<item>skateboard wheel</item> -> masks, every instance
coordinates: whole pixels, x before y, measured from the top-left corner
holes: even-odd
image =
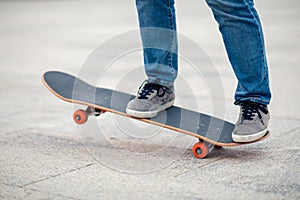
[[[76,110],[73,115],[73,119],[75,123],[80,124],[82,124],[86,122],[88,118],[88,116],[87,112],[81,109],[77,110]]]
[[[208,147],[205,143],[199,142],[194,145],[192,150],[195,157],[198,158],[205,158],[208,154],[209,151]]]

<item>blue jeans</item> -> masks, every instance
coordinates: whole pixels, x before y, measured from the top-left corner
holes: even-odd
[[[267,105],[270,101],[271,95],[269,87],[268,68],[264,43],[263,33],[259,17],[254,7],[253,0],[205,0],[210,7],[219,26],[230,62],[238,80],[238,84],[235,95],[236,104],[242,101],[251,101]],[[176,23],[176,18],[174,4],[174,0],[136,0],[138,14],[144,53],[144,60],[145,70],[149,81],[158,83],[167,86],[172,86],[177,76],[178,69]]]

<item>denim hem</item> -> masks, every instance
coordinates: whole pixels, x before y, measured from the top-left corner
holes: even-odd
[[[247,98],[243,98],[235,101],[234,103],[235,105],[239,105],[241,101],[242,102],[245,101],[249,101],[257,103],[264,105],[268,105],[270,102],[271,101],[263,100],[258,98],[252,97],[245,97]]]

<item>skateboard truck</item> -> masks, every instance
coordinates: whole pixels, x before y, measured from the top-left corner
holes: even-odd
[[[79,124],[83,124],[88,120],[88,116],[94,115],[95,116],[100,116],[101,114],[107,112],[102,110],[101,110],[97,108],[94,108],[90,106],[89,106],[85,109],[87,110],[80,109],[75,111],[73,115],[73,119],[75,123]]]

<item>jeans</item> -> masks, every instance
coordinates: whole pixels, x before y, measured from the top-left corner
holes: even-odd
[[[206,2],[211,9],[221,32],[226,49],[228,57],[238,80],[238,83],[235,94],[235,100],[237,104],[242,101],[251,101],[267,105],[270,102],[271,94],[269,86],[268,69],[265,50],[263,33],[259,17],[254,7],[253,0],[206,0]],[[153,82],[168,86],[172,86],[177,76],[178,68],[178,61],[177,50],[178,48],[176,30],[176,17],[174,4],[174,0],[136,0],[141,36],[143,47],[145,71],[149,82]]]

